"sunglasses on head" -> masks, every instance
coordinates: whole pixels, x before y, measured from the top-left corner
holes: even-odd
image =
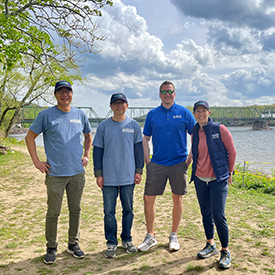
[[[159,92],[164,95],[166,95],[168,93],[170,95],[174,93],[176,91],[172,90],[163,90]]]

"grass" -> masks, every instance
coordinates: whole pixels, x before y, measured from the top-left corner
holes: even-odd
[[[239,165],[237,165],[235,171],[234,183],[236,187],[243,189],[250,190],[259,193],[259,192],[268,194],[275,195],[275,170],[273,169],[272,168],[272,173],[271,175],[267,175],[260,173],[262,172],[253,173],[247,169],[250,167],[246,167],[246,171],[243,171],[243,167]]]
[[[0,156],[0,240],[0,274],[125,274],[215,274],[219,271],[217,267],[218,256],[201,261],[197,260],[196,254],[204,245],[205,240],[200,213],[193,183],[188,186],[189,192],[184,198],[184,211],[178,234],[181,245],[179,252],[170,253],[167,248],[172,219],[171,214],[172,204],[171,193],[168,186],[163,196],[159,196],[156,201],[156,221],[155,229],[158,245],[154,248],[144,253],[126,254],[123,248],[118,247],[117,256],[114,260],[105,259],[103,255],[106,248],[104,237],[103,210],[102,195],[100,189],[96,186],[91,162],[86,170],[86,184],[82,201],[81,238],[81,246],[88,256],[83,260],[78,260],[65,253],[68,229],[68,212],[65,194],[59,221],[58,236],[58,253],[56,265],[46,266],[43,262],[43,255],[45,251],[44,225],[46,210],[46,189],[44,183],[44,175],[35,169],[29,156],[19,150],[14,150],[14,153],[10,152],[5,156]],[[230,229],[230,250],[233,257],[232,264],[229,274],[275,274],[275,196],[263,190],[264,185],[257,182],[253,188],[245,188],[250,184],[244,183],[240,170],[234,177],[234,184],[230,186],[226,209],[226,215]],[[145,178],[144,174],[142,183],[135,188],[134,205],[133,241],[137,245],[142,242],[146,231],[142,200]],[[117,208],[118,230],[119,235],[121,228],[121,207],[118,200]],[[43,150],[38,148],[40,157],[45,158]],[[10,146],[25,146],[18,144],[6,143]],[[219,247],[218,235],[215,235],[216,242]],[[261,186],[255,191],[255,186]],[[260,177],[254,177],[259,181]]]

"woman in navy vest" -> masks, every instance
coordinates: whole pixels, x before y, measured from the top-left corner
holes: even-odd
[[[231,265],[231,256],[228,248],[229,236],[228,226],[225,215],[225,206],[228,193],[228,184],[232,184],[232,174],[234,170],[234,166],[236,157],[236,152],[232,137],[228,129],[223,125],[218,123],[214,123],[209,116],[211,112],[207,101],[199,101],[194,104],[193,113],[197,123],[192,130],[192,154],[189,155],[187,164],[190,164],[193,158],[191,181],[195,183],[196,192],[201,211],[203,224],[206,237],[206,245],[202,250],[198,252],[197,256],[202,259],[208,258],[218,253],[214,239],[214,224],[216,227],[221,244],[221,256],[219,262],[219,267],[223,269],[228,269]]]

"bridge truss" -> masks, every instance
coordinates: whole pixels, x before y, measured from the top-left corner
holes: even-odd
[[[275,116],[267,117],[262,114],[266,113],[255,107],[211,107],[211,118],[215,121],[220,122],[228,126],[233,125],[237,126],[241,123],[248,124],[252,123],[256,120],[262,120],[275,121]],[[142,125],[144,124],[146,116],[150,110],[156,107],[127,107],[126,115],[138,121]],[[96,127],[100,122],[112,116],[112,112],[113,111],[109,110],[105,117],[99,117],[95,110],[91,107],[75,107],[82,110],[87,116],[92,126]],[[38,113],[48,107],[24,107],[21,111],[21,119],[22,123],[30,123],[37,117]],[[192,107],[188,107],[191,111],[192,111]]]

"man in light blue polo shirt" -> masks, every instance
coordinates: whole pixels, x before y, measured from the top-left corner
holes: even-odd
[[[160,89],[159,96],[162,102],[160,106],[150,111],[146,118],[143,134],[144,134],[143,140],[144,154],[147,172],[144,196],[144,209],[147,228],[147,233],[143,242],[138,248],[139,251],[145,251],[157,244],[154,232],[154,226],[155,212],[154,203],[157,195],[162,195],[168,179],[172,190],[173,205],[172,216],[172,229],[169,238],[169,251],[177,251],[180,247],[177,237],[177,231],[181,220],[183,209],[183,197],[187,192],[187,165],[185,161],[188,155],[187,142],[187,132],[191,135],[191,131],[196,123],[191,111],[175,103],[174,99],[176,94],[174,85],[170,81],[166,81],[161,84]],[[151,161],[150,156],[149,143],[152,136],[153,154]]]

